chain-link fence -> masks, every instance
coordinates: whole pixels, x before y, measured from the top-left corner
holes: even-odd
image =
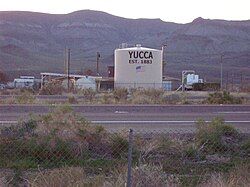
[[[250,138],[249,134],[236,129],[232,126],[225,124],[222,119],[215,119],[211,122],[198,121],[193,130],[181,129],[162,129],[153,131],[126,129],[113,132],[102,127],[93,125],[83,119],[76,118],[74,113],[71,113],[65,108],[59,112],[49,114],[14,125],[6,127],[1,127],[0,142],[0,186],[158,186],[250,186]]]

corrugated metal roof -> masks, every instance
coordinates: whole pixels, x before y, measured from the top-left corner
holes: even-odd
[[[42,74],[40,75],[48,76],[63,77],[67,77],[68,75],[67,74],[53,73],[44,72],[39,74]],[[90,77],[96,79],[101,78],[103,77],[94,76],[80,75],[73,74],[69,74],[69,77],[82,78]]]
[[[44,72],[39,74],[42,74],[40,75],[50,76],[63,77],[67,77],[68,75],[67,74],[53,73]],[[87,76],[81,75],[69,74],[70,77],[82,78]]]

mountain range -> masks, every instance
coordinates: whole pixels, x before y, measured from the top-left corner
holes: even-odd
[[[162,45],[166,45],[165,49],[164,58],[166,62],[164,75],[181,78],[181,70],[194,70],[202,77],[210,81],[215,81],[219,80],[220,74],[220,64],[222,61],[223,67],[223,76],[230,75],[244,75],[245,79],[250,79],[250,20],[240,21],[212,20],[208,19],[198,18],[187,24],[181,24],[169,22],[165,22],[159,19],[128,19],[108,14],[104,12],[89,10],[82,10],[67,14],[49,14],[32,12],[12,11],[0,11],[0,69],[5,72],[12,78],[21,75],[34,75],[39,76],[39,72],[63,72],[66,56],[65,51],[66,47],[71,49],[71,72],[78,73],[82,73],[88,69],[95,71],[96,54],[98,51],[101,55],[100,64],[102,75],[107,75],[107,66],[114,63],[114,51],[122,43],[126,43],[130,45],[140,44],[145,47],[161,49]]]

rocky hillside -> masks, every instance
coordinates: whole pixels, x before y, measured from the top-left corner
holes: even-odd
[[[63,67],[66,47],[71,48],[72,54],[72,71],[79,72],[91,68],[94,70],[96,54],[98,50],[101,54],[102,70],[105,74],[107,64],[113,64],[113,51],[122,43],[134,44],[139,43],[145,46],[153,48],[161,48],[162,44],[167,44],[166,53],[167,64],[165,71],[167,75],[179,77],[182,69],[193,69],[206,78],[213,80],[219,77],[219,70],[220,54],[224,55],[223,60],[225,71],[238,73],[249,74],[250,70],[250,20],[244,21],[205,20],[199,17],[189,24],[180,24],[165,22],[159,19],[127,19],[115,16],[102,12],[88,10],[84,10],[62,15],[57,15],[29,12],[0,12],[0,66],[3,70],[13,74],[38,74],[42,71],[59,72],[63,72]]]

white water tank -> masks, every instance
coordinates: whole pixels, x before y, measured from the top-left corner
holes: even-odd
[[[136,88],[140,87],[145,88],[162,88],[162,50],[153,49],[141,47],[141,45],[136,45],[136,47],[129,48],[115,49],[115,67],[114,84],[115,88],[121,87],[130,88]]]
[[[187,85],[193,85],[194,83],[198,83],[199,81],[199,75],[192,74],[188,74],[187,77]]]
[[[87,76],[82,78],[81,78],[76,81],[76,87],[79,89],[89,89],[96,90],[96,83],[94,78],[92,77]]]

